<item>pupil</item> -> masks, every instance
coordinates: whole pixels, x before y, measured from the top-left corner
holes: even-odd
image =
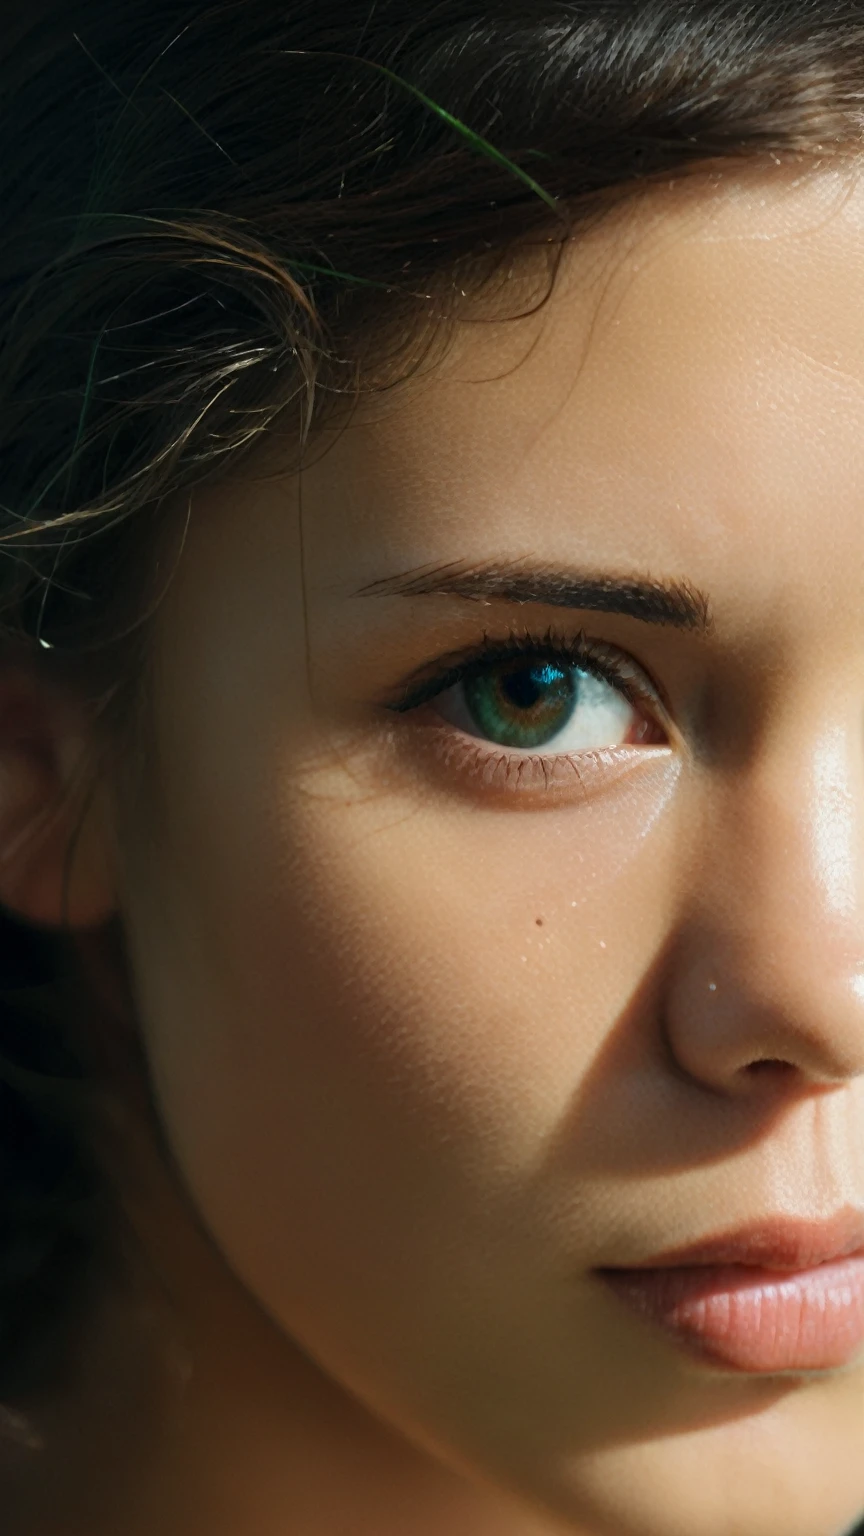
[[[552,685],[558,685],[556,692],[560,692],[564,677],[560,669],[548,664],[528,666],[512,670],[501,679],[501,687],[507,701],[520,710],[534,710],[541,699],[544,691]]]

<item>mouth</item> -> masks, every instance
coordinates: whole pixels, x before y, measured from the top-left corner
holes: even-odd
[[[629,1267],[602,1266],[594,1274],[628,1307],[647,1322],[658,1327],[693,1356],[737,1372],[764,1374],[827,1371],[851,1365],[864,1350],[864,1213],[849,1207],[823,1222],[771,1218],[662,1253]]]

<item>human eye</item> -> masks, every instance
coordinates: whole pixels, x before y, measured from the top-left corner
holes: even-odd
[[[543,636],[513,632],[501,641],[485,635],[480,645],[461,657],[449,657],[406,684],[401,698],[389,706],[403,715],[417,712],[449,737],[448,760],[453,761],[460,748],[469,756],[475,772],[482,769],[487,780],[526,786],[540,779],[545,786],[603,751],[669,745],[663,722],[666,712],[660,693],[644,669],[619,647],[586,635],[562,636],[549,631]]]

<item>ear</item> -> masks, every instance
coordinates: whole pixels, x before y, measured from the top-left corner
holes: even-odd
[[[21,919],[41,927],[83,929],[99,926],[111,916],[116,906],[112,839],[106,786],[96,775],[96,741],[85,705],[70,692],[43,680],[34,670],[0,670],[0,902]]]

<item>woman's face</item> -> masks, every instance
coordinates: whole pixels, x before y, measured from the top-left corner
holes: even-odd
[[[726,179],[658,194],[569,252],[549,305],[519,321],[464,324],[444,365],[367,405],[299,477],[249,479],[196,495],[181,561],[154,628],[152,795],[120,803],[122,901],[142,1022],[167,1135],[192,1199],[228,1263],[273,1319],[338,1381],[418,1444],[544,1504],[565,1521],[627,1536],[830,1536],[864,1503],[864,1365],[860,1351],[789,1341],[787,1357],[742,1334],[726,1361],[699,1356],[610,1291],[596,1268],[632,1266],[716,1234],[864,1209],[864,192],[824,172],[814,181]]]

